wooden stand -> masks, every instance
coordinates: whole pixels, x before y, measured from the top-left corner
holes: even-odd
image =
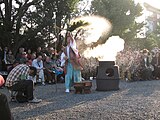
[[[90,81],[84,81],[82,82],[78,82],[74,83],[75,93],[76,94],[83,94],[83,93],[87,94],[91,93],[92,82]]]
[[[84,89],[84,93],[87,94],[91,93],[92,82],[90,81],[84,81],[85,85]]]

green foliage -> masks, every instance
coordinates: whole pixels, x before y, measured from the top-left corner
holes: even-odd
[[[150,34],[146,39],[144,42],[144,48],[146,48],[150,50],[153,48],[158,46],[158,41],[157,43],[156,36],[154,34]]]
[[[85,22],[81,20],[80,21],[74,22],[69,26],[68,31],[72,32],[73,31],[78,28],[84,26],[89,25],[89,23],[87,22]]]
[[[59,34],[59,33],[63,27],[71,17],[71,15],[75,9],[77,4],[80,0],[28,0],[24,1],[18,0],[6,0],[1,2],[0,1],[0,5],[3,4],[5,5],[5,9],[0,9],[1,14],[2,14],[0,18],[0,34],[1,46],[7,46],[11,48],[16,52],[17,50],[20,46],[24,46],[25,42],[26,43],[31,45],[27,45],[32,47],[33,43],[37,43],[37,46],[40,46],[46,44],[44,43],[49,43],[49,45],[54,38],[50,36],[52,35],[51,34],[60,39]],[[39,36],[42,39],[41,42],[36,42],[36,41]],[[60,29],[55,29],[55,23],[59,28]],[[34,8],[34,10],[31,9]],[[59,44],[59,42],[56,43]],[[12,3],[14,2],[15,4]]]
[[[133,22],[132,26],[131,24],[129,28],[125,30],[122,34],[122,38],[126,40],[124,41],[128,43],[132,42],[137,39],[137,35],[142,29],[145,24],[143,22],[141,23]]]
[[[146,41],[144,43],[145,48],[152,49],[154,47],[160,47],[160,21],[158,21],[157,24],[157,26],[155,30],[151,32],[152,31],[148,31],[146,37]]]
[[[113,26],[112,33],[112,35],[118,35],[126,39],[131,38],[135,38],[138,31],[142,26],[135,22],[135,18],[141,15],[142,9],[142,8],[139,4],[135,4],[134,1],[135,0],[96,0],[92,1],[91,9],[91,13],[94,14],[102,16],[108,19],[109,19]],[[126,32],[127,31],[129,32]]]
[[[76,11],[77,10],[77,6],[78,4],[77,3],[82,0],[64,0],[66,1],[66,5],[67,5],[71,13]]]

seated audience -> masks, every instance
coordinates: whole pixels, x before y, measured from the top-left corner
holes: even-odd
[[[6,68],[8,72],[10,68],[10,66],[11,68],[15,60],[15,58],[11,50],[9,50],[6,56]]]
[[[45,80],[49,83],[55,83],[55,73],[53,71],[53,66],[51,60],[51,58],[50,57],[46,57],[46,60],[44,62],[44,73],[47,79]]]
[[[38,77],[38,82],[41,82],[43,86],[44,85],[45,85],[44,71],[43,69],[44,69],[43,65],[42,56],[40,55],[38,55],[38,57],[32,61],[32,66],[36,68],[37,69]],[[36,80],[33,81],[36,82]],[[37,79],[36,77],[35,79]]]
[[[20,62],[20,61],[22,57],[22,52],[23,54],[25,49],[21,47],[20,49],[19,47],[19,50],[16,56],[16,61]]]
[[[15,58],[11,50],[9,50],[6,56],[7,65],[8,64],[13,64],[15,60]]]
[[[27,52],[27,59],[30,60],[31,60],[32,56],[31,49],[28,49]]]

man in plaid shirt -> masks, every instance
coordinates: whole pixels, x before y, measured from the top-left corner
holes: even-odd
[[[12,91],[23,91],[25,94],[28,100],[28,102],[34,102],[36,103],[41,101],[42,100],[34,99],[33,92],[33,81],[31,80],[27,80],[27,77],[30,76],[28,75],[35,76],[36,70],[36,68],[27,66],[26,64],[20,64],[18,65],[14,68],[13,68],[7,77],[5,85],[6,86]]]

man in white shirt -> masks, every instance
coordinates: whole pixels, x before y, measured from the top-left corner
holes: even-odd
[[[38,82],[42,82],[42,85],[45,85],[44,73],[43,68],[44,68],[43,65],[42,56],[40,55],[38,55],[37,58],[32,61],[32,66],[36,68],[39,76],[39,78]],[[36,82],[36,80],[33,81]],[[35,79],[36,79],[36,78],[35,77]]]

